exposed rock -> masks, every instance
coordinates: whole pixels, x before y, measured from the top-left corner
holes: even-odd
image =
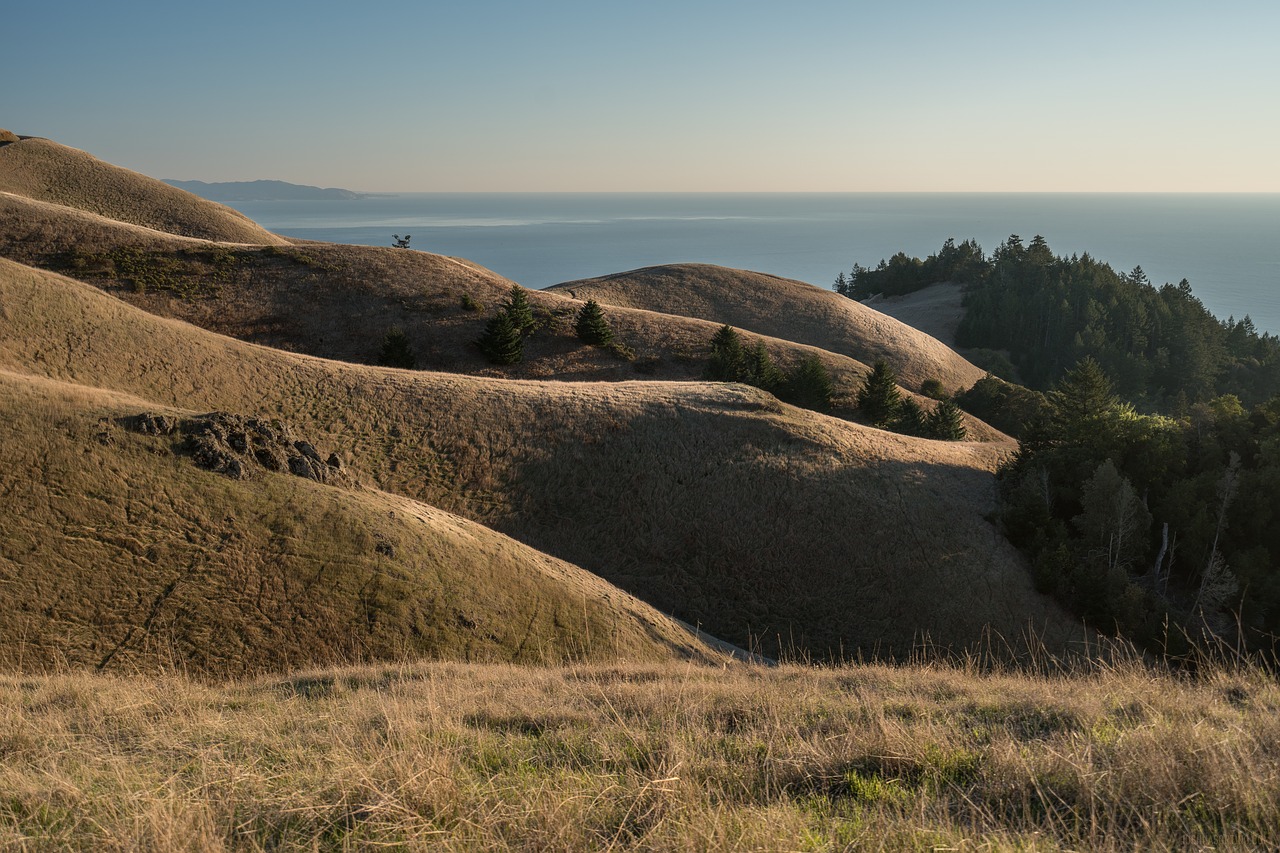
[[[144,413],[128,419],[129,428],[148,435],[168,435],[180,429],[186,436],[184,447],[196,464],[203,468],[238,479],[249,478],[257,468],[274,472],[287,472],[325,484],[353,485],[357,482],[353,472],[346,468],[337,453],[330,453],[327,463],[317,448],[310,442],[296,438],[292,430],[283,423],[222,412],[214,413],[180,421],[166,416]]]
[[[150,413],[142,413],[126,420],[126,427],[136,432],[149,435],[168,435],[173,433],[178,425],[177,420],[169,416]]]

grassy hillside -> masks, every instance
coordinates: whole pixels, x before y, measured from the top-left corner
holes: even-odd
[[[1221,671],[1190,680],[1125,668],[1072,675],[985,675],[943,666],[761,669],[678,666],[544,668],[438,665],[332,670],[211,688],[172,677],[155,680],[79,675],[0,679],[0,846],[36,850],[225,850],[476,849],[801,850],[1240,851],[1273,849],[1280,818],[1280,688],[1258,673]]]
[[[470,517],[612,581],[657,606],[728,640],[773,651],[793,647],[821,656],[855,650],[902,653],[924,634],[943,644],[970,644],[990,625],[1015,642],[1030,623],[1060,649],[1074,631],[1059,611],[1032,592],[1023,563],[983,517],[993,507],[992,471],[1002,449],[991,445],[942,443],[896,436],[781,405],[770,396],[742,386],[664,382],[566,383],[515,381],[379,369],[319,360],[257,347],[144,313],[83,284],[0,261],[0,367],[136,395],[164,406],[281,418],[346,458],[378,487]]]
[[[278,348],[359,363],[374,362],[384,336],[393,328],[405,330],[420,367],[481,375],[567,380],[698,379],[702,374],[717,323],[638,309],[610,308],[607,316],[626,353],[585,346],[574,334],[574,318],[582,302],[558,293],[528,292],[540,328],[526,341],[524,362],[500,369],[488,363],[474,344],[514,283],[465,260],[399,249],[311,243],[282,247],[231,246],[176,237],[68,208],[12,195],[0,195],[0,255],[76,277],[155,314],[178,318],[220,333]],[[856,395],[867,369],[862,362],[815,347],[775,338],[764,338],[772,357],[787,370],[808,354],[818,355],[832,375],[836,391],[834,415],[855,418]],[[1007,441],[1007,437],[974,418],[966,418],[968,437],[981,441]],[[926,411],[935,403],[918,397]]]
[[[904,386],[917,391],[926,379],[938,379],[949,393],[968,388],[985,374],[933,338],[894,319],[834,293],[799,282],[770,275],[701,264],[677,264],[652,267],[557,285],[549,289],[584,299],[592,297],[603,304],[633,307],[707,319],[763,334],[816,346],[869,364],[882,358],[893,368]]]
[[[202,199],[154,179],[101,161],[84,152],[41,138],[28,137],[0,146],[0,191],[75,208],[125,222],[185,236],[230,242],[268,245],[283,244],[287,241],[268,232],[241,214],[227,207]]]
[[[598,578],[471,522],[407,499],[355,485],[359,472],[350,471],[341,488],[247,462],[241,479],[201,468],[185,448],[183,430],[149,436],[129,427],[132,417],[147,411],[183,420],[192,413],[159,408],[149,401],[51,380],[0,371],[0,494],[4,495],[6,526],[0,541],[0,586],[5,592],[5,618],[0,621],[0,669],[32,671],[69,666],[125,671],[171,668],[218,677],[339,662],[427,657],[457,660],[535,662],[601,659],[707,658],[707,651],[678,625]]]

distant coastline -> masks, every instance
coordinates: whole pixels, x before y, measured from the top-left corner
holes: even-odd
[[[220,202],[313,200],[353,200],[367,198],[369,195],[340,188],[323,188],[305,185],[299,185],[277,180],[263,180],[228,182],[206,182],[195,180],[188,181],[165,179],[165,183],[210,200]]]

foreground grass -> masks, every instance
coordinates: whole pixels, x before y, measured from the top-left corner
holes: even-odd
[[[738,850],[831,849],[1254,849],[1274,847],[1280,814],[1280,687],[1257,673],[1219,672],[1190,682],[1128,666],[1069,676],[979,675],[947,667],[713,668],[695,666],[530,668],[434,664],[325,672],[210,687],[175,676],[154,679],[77,675],[0,678],[0,846],[22,849],[361,849],[371,847]]]

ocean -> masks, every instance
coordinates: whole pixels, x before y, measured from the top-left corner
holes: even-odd
[[[590,194],[465,194],[407,193],[350,200],[245,202],[232,205],[272,231],[298,238],[389,247],[393,234],[411,234],[411,248],[467,258],[531,288],[665,263],[704,262],[770,273],[826,287],[856,262],[870,267],[899,251],[922,257],[938,249],[947,238],[976,239],[988,253],[1013,233],[1027,241],[1042,234],[1056,255],[1087,253],[1124,273],[1140,265],[1156,285],[1188,278],[1196,295],[1220,318],[1250,316],[1259,330],[1280,334],[1280,194],[676,194],[654,193]]]

